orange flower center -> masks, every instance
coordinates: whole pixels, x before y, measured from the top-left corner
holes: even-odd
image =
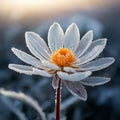
[[[75,56],[70,49],[66,48],[60,48],[60,49],[55,51],[55,53],[51,55],[51,62],[52,62],[57,65],[61,67],[68,66],[70,66],[72,62],[73,63],[75,60]]]

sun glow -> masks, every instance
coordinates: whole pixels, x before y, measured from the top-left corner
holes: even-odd
[[[100,7],[104,5],[102,4],[108,3],[108,0],[106,0],[107,2],[99,0],[98,1],[94,0],[1,0],[0,3],[0,15],[5,16],[7,18],[9,18],[15,20],[19,20],[24,18],[28,18],[26,19],[29,20],[31,19],[39,16],[41,18],[48,17],[50,18],[52,16],[59,15],[59,17],[61,13],[63,14],[67,13],[71,13],[71,11],[79,10],[83,9],[88,10],[92,8],[92,9],[98,6]]]
[[[10,17],[12,19],[17,19],[15,20],[19,19],[18,20],[25,17],[33,17],[34,19],[34,16],[38,16],[42,17],[47,16],[49,17],[56,14],[62,13],[76,9],[80,8],[79,7],[79,6],[83,6],[87,3],[80,0],[70,0],[72,1],[66,0],[5,0],[1,2],[0,3],[0,14],[5,15],[8,17]],[[86,1],[88,0],[84,0]]]

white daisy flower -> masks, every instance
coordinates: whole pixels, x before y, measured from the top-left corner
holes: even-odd
[[[12,50],[16,56],[24,62],[28,64],[30,64],[30,66],[14,64],[9,64],[9,68],[20,73],[22,73],[30,75],[39,75],[47,77],[53,77],[52,86],[56,89],[58,88],[59,80],[60,79],[62,80],[64,85],[67,87],[70,92],[81,99],[85,101],[87,98],[87,93],[83,85],[94,86],[103,84],[111,80],[109,79],[111,78],[99,77],[89,77],[92,73],[92,72],[100,70],[105,68],[112,64],[114,62],[114,58],[108,57],[95,60],[94,59],[102,52],[105,47],[107,40],[108,39],[100,39],[92,41],[93,39],[93,31],[88,31],[80,40],[80,35],[79,30],[76,24],[74,23],[70,25],[67,29],[65,33],[64,33],[62,28],[61,27],[58,23],[54,23],[50,28],[48,34],[48,47],[46,44],[44,40],[37,34],[33,32],[26,32],[25,34],[26,44],[29,50],[29,51],[34,55],[32,56],[22,51],[15,48],[12,48]]]

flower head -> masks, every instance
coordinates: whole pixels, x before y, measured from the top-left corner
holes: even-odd
[[[92,72],[100,70],[105,68],[112,64],[114,62],[114,58],[107,57],[94,60],[103,50],[105,47],[107,40],[105,38],[92,41],[93,39],[93,31],[88,31],[80,40],[80,35],[79,30],[76,24],[74,23],[70,25],[67,29],[65,33],[64,33],[62,28],[61,27],[58,23],[54,23],[50,28],[48,34],[48,47],[42,38],[37,34],[33,32],[26,32],[25,34],[26,44],[29,50],[34,56],[34,57],[22,51],[15,48],[12,48],[12,50],[16,56],[24,62],[28,64],[30,64],[30,66],[14,64],[9,64],[9,68],[18,72],[21,73],[32,75],[39,75],[49,77],[54,77],[52,84],[55,89],[58,87],[58,79],[54,79],[58,76],[60,78],[71,93],[83,100],[87,100],[87,93],[83,85],[94,86],[103,84],[111,80],[109,79],[111,78],[99,77],[89,77],[92,73]]]

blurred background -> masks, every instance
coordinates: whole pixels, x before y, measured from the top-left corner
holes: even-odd
[[[52,116],[54,111],[54,94],[55,92],[51,84],[51,79],[45,78],[38,76],[29,76],[17,73],[8,69],[8,63],[19,63],[23,64],[11,51],[11,47],[16,47],[28,53],[30,53],[26,47],[25,42],[24,33],[27,31],[31,31],[35,32],[39,34],[47,41],[47,35],[49,27],[55,22],[59,22],[64,30],[73,22],[77,24],[81,33],[81,36],[85,34],[89,30],[94,30],[94,39],[101,38],[108,38],[107,45],[100,57],[110,56],[115,58],[116,62],[108,68],[99,72],[95,72],[94,75],[106,76],[112,78],[109,83],[102,86],[93,87],[86,87],[88,94],[88,100],[85,102],[79,100],[70,94],[63,85],[62,94],[62,116],[66,117],[66,120],[120,120],[120,0],[0,0],[0,88],[4,88],[7,90],[12,90],[17,92],[21,91],[37,100],[43,109],[46,115],[48,120],[52,120]],[[10,103],[14,107],[24,113],[28,120],[39,120],[38,115],[33,108],[17,100],[9,99]],[[0,120],[19,120],[15,112],[10,107],[0,96]]]

